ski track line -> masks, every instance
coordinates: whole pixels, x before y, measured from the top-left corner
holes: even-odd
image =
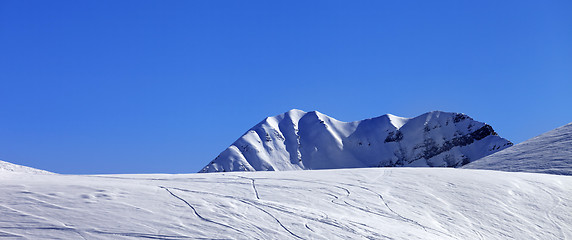
[[[335,198],[331,200],[332,203],[337,205],[344,206],[344,205],[336,202],[336,200],[341,200],[347,206],[354,208],[355,208],[364,212],[376,215],[383,217],[390,218],[398,220],[402,220],[400,217],[396,218],[393,216],[389,215],[385,215],[381,213],[375,212],[365,208],[360,207],[356,205],[348,203],[344,198],[349,198],[349,197],[351,193],[347,188],[337,186],[333,186],[346,191],[346,196],[339,197],[331,193],[326,193],[327,195],[332,196]]]
[[[194,206],[193,206],[188,202],[182,198],[175,194],[167,188],[162,186],[158,186],[163,189],[164,189],[174,197],[178,199],[183,202],[192,209],[196,216],[200,218],[201,220],[212,223],[218,225],[228,228],[232,229],[240,233],[242,233],[244,232],[240,230],[228,225],[221,223],[205,218],[198,213]]]
[[[374,237],[366,236],[365,237],[369,239],[375,240],[383,238],[386,239],[393,240],[394,238],[378,233],[367,229],[367,228],[371,228],[371,227],[359,222],[349,221],[349,223],[353,225],[358,227],[361,226],[364,231],[369,233],[375,236],[375,239]]]
[[[6,237],[15,238],[26,239],[25,237],[20,235],[8,232],[0,231],[0,238]],[[1,230],[1,226],[0,228]]]
[[[361,234],[354,230],[351,226],[347,226],[333,219],[328,218],[326,213],[320,212],[327,217],[324,219],[319,219],[308,216],[301,215],[298,213],[285,210],[286,209],[281,209],[275,206],[264,204],[261,202],[257,202],[257,204],[263,204],[263,206],[285,213],[289,214],[296,217],[300,217],[309,220],[328,225],[354,234],[362,237],[367,238],[368,237]],[[230,199],[241,202],[248,205],[258,208],[252,200],[243,198],[238,198],[234,196],[229,196],[215,193],[200,191],[192,190],[177,188],[172,188],[177,190],[184,191],[201,194],[207,194],[215,196],[222,197]]]
[[[303,239],[303,238],[297,235],[290,230],[277,218],[272,214],[264,209],[254,204],[244,200],[245,199],[238,199],[234,198],[237,200],[244,203],[252,206],[256,208],[265,213],[271,217],[286,231],[291,235],[299,239]],[[183,201],[194,210],[196,215],[200,217],[201,219],[206,220],[196,212],[195,208],[191,206],[188,202],[175,195],[165,187],[161,187],[165,189],[170,193],[178,198]],[[172,188],[177,190],[181,190],[183,189],[176,188]],[[188,190],[183,190],[186,191],[192,192],[194,191]],[[218,194],[214,194],[212,195],[216,195]]]
[[[265,213],[271,217],[286,231],[293,236],[299,239],[305,239],[297,235],[290,230],[284,225],[283,225],[281,221],[272,214],[264,209],[256,205],[251,203],[244,200],[238,200],[244,203],[252,206],[260,210]]]
[[[303,180],[284,178],[272,179],[274,178],[262,178],[260,179],[275,180],[283,180],[297,182],[304,182],[318,184],[324,184],[336,188],[344,190],[346,193],[345,199],[351,195],[351,191],[349,189],[336,185],[338,184],[342,184],[350,186],[355,187],[361,188],[371,192],[379,196],[386,207],[393,213],[398,217],[404,221],[420,227],[427,232],[427,228],[432,230],[449,236],[453,238],[451,235],[435,229],[427,227],[411,219],[405,217],[392,210],[380,194],[367,188],[350,184],[325,181],[317,181]],[[389,216],[385,216],[381,214],[366,210],[350,204],[345,201],[346,205],[369,213],[383,217],[393,218]],[[391,171],[384,171],[383,176],[387,176],[391,175]],[[337,199],[337,200],[341,200],[341,198],[337,197],[331,202],[335,204],[337,203],[332,202]],[[361,235],[354,231],[350,231],[356,234]]]
[[[304,239],[294,233],[282,224],[279,220],[279,219],[274,216],[274,215],[263,209],[258,206],[257,206],[250,203],[247,204],[251,205],[264,212],[276,220],[281,227],[289,233],[295,237],[299,238],[300,239]],[[249,178],[241,176],[237,176],[237,177],[250,180],[253,183],[251,184],[257,200],[261,200],[260,199],[255,183],[255,179],[253,178]]]
[[[364,208],[351,204],[344,200],[342,200],[345,204],[347,206],[355,208],[364,212],[380,216],[380,217],[384,217],[402,221],[421,227],[425,231],[427,232],[426,227],[411,219],[404,217],[391,209],[382,197],[382,196],[370,190],[366,189],[367,190],[379,196],[386,207],[394,216],[388,215],[384,215],[383,213],[375,212],[371,210]],[[337,198],[332,200],[332,203],[342,206],[344,205],[335,202],[333,201],[339,199]],[[434,230],[438,232],[440,231],[436,230]]]
[[[352,184],[344,183],[340,183],[349,186],[357,187],[373,193],[377,195],[382,201],[387,208],[389,210],[397,216],[404,220],[404,222],[408,222],[412,224],[416,225],[420,227],[425,231],[427,232],[427,229],[429,229],[448,236],[452,238],[456,238],[450,234],[444,232],[430,227],[425,226],[416,221],[406,217],[398,213],[392,209],[383,197],[382,195],[366,187]]]
[[[451,235],[435,229],[427,227],[413,220],[403,216],[391,209],[385,200],[382,195],[368,188],[361,186],[352,184],[342,183],[331,182],[317,181],[302,181],[304,182],[308,182],[325,184],[334,187],[341,189],[342,189],[347,192],[347,196],[344,197],[349,197],[349,196],[351,192],[346,188],[335,185],[337,184],[341,184],[349,186],[361,188],[365,190],[373,193],[380,197],[380,198],[384,204],[388,209],[389,210],[400,218],[407,222],[411,223],[420,227],[427,231],[427,229],[430,229],[449,236],[452,237]],[[383,171],[385,172],[381,175],[384,176],[388,176],[392,173],[389,171]],[[286,180],[295,181],[297,180],[291,179],[279,179],[282,180]],[[349,204],[348,204],[350,206],[354,206]],[[360,176],[354,175],[358,177]]]
[[[256,187],[255,183],[255,179],[254,178],[250,178],[241,176],[236,176],[243,179],[247,179],[251,181],[251,185],[255,194],[256,198],[256,199],[260,199],[259,194]]]
[[[364,209],[354,205],[350,204],[344,200],[342,201],[347,205],[351,207],[353,207],[365,212],[383,217],[387,217],[391,218],[391,216],[385,215],[384,215]],[[244,179],[248,179],[252,181],[252,187],[255,193],[257,199],[260,199],[255,184],[255,179],[241,176],[236,176]],[[336,188],[344,190],[346,192],[346,196],[342,197],[344,198],[348,198],[352,192],[348,189],[340,186],[330,184],[330,186],[332,186]],[[340,204],[335,202],[335,200],[341,200],[341,198],[335,195],[330,193],[325,193],[331,196],[335,197],[335,199],[332,199],[332,203],[339,205],[342,205]],[[313,230],[309,228],[307,224],[305,224],[306,228],[308,228],[310,231],[315,232]],[[389,237],[377,234],[378,238],[380,236],[387,238]],[[365,229],[364,230],[369,232],[372,233],[372,232]],[[376,232],[372,234],[376,235]],[[283,226],[280,222],[278,223]],[[277,221],[279,220],[275,218]],[[263,211],[265,210],[260,209]]]
[[[344,206],[341,204],[334,201],[337,200],[341,200],[347,206],[355,208],[364,212],[376,215],[383,217],[390,218],[398,220],[402,220],[404,218],[400,216],[396,218],[390,215],[386,215],[382,213],[375,212],[366,208],[363,208],[353,204],[348,203],[344,198],[349,198],[351,191],[348,189],[343,187],[335,186],[333,186],[346,191],[347,195],[342,197],[335,196],[334,194],[328,193],[327,194],[336,198],[332,199],[331,202],[337,205]],[[393,212],[395,215],[398,215]]]
[[[306,223],[305,222],[305,227],[312,232],[314,232],[314,230],[310,228],[308,224]]]
[[[473,229],[472,230],[480,240],[484,240],[485,239],[481,233]]]

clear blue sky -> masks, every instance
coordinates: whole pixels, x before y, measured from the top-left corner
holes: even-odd
[[[60,173],[186,173],[198,171],[247,130],[265,117],[278,114],[293,108],[319,111],[343,121],[353,121],[390,113],[410,118],[432,110],[463,112],[478,120],[491,124],[500,135],[517,143],[572,121],[572,1],[219,1],[6,1],[0,1],[0,159]]]

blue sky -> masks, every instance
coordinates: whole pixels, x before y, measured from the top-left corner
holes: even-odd
[[[432,110],[463,112],[478,120],[491,124],[500,135],[517,143],[572,121],[572,2],[567,1],[33,1],[0,1],[0,159],[60,173],[188,173],[198,171],[247,130],[265,117],[279,114],[293,108],[319,111],[343,121],[359,120],[389,113],[400,116],[413,117]]]

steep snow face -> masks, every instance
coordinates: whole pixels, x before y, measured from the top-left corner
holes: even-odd
[[[553,130],[528,140],[515,146],[496,153],[481,159],[465,166],[466,168],[526,172],[532,172],[553,174],[572,175],[572,122],[566,125]]]
[[[320,169],[408,166],[431,167],[458,167],[513,145],[510,141],[498,136],[489,125],[476,121],[464,114],[437,111],[426,113],[414,118],[404,118],[388,114],[379,117],[353,122],[342,122],[315,111],[309,112],[298,110],[291,110],[283,114],[267,118],[252,128],[199,172],[258,171],[274,171]]]
[[[400,117],[390,114],[385,115],[388,117],[391,123],[397,130],[401,128],[409,119],[408,118]]]
[[[245,172],[174,175],[109,175],[87,176],[20,174],[10,174],[0,181],[0,238],[15,239],[408,239],[572,239],[572,177],[555,175],[444,168],[364,168],[312,171],[264,172]]]
[[[7,173],[22,173],[43,174],[52,174],[52,173],[42,170],[32,168],[14,164],[8,162],[2,161],[0,161],[0,174]]]

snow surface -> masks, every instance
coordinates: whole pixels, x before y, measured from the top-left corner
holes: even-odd
[[[401,128],[409,119],[410,118],[399,117],[391,114],[387,114],[388,119],[389,117],[390,122],[397,130]]]
[[[267,118],[248,131],[199,172],[260,171],[274,171],[374,167],[414,166],[421,167],[458,167],[511,146],[511,142],[497,135],[490,125],[476,121],[464,114],[437,111],[426,113],[414,118],[404,118],[389,114],[374,118],[353,122],[342,122],[316,111],[308,112],[294,109],[280,115]]]
[[[568,175],[572,175],[572,122],[566,125],[545,133],[514,146],[481,159],[465,166],[466,168],[479,169],[484,169],[508,171],[531,172]]]
[[[8,239],[572,239],[572,177],[555,175],[447,168],[362,168],[349,169],[276,172],[243,172],[176,175],[47,175],[0,172],[0,237]]]
[[[0,160],[0,174],[2,174],[6,172],[17,173],[23,173],[42,174],[53,174],[53,173],[46,171],[28,167],[23,166],[14,164]]]

